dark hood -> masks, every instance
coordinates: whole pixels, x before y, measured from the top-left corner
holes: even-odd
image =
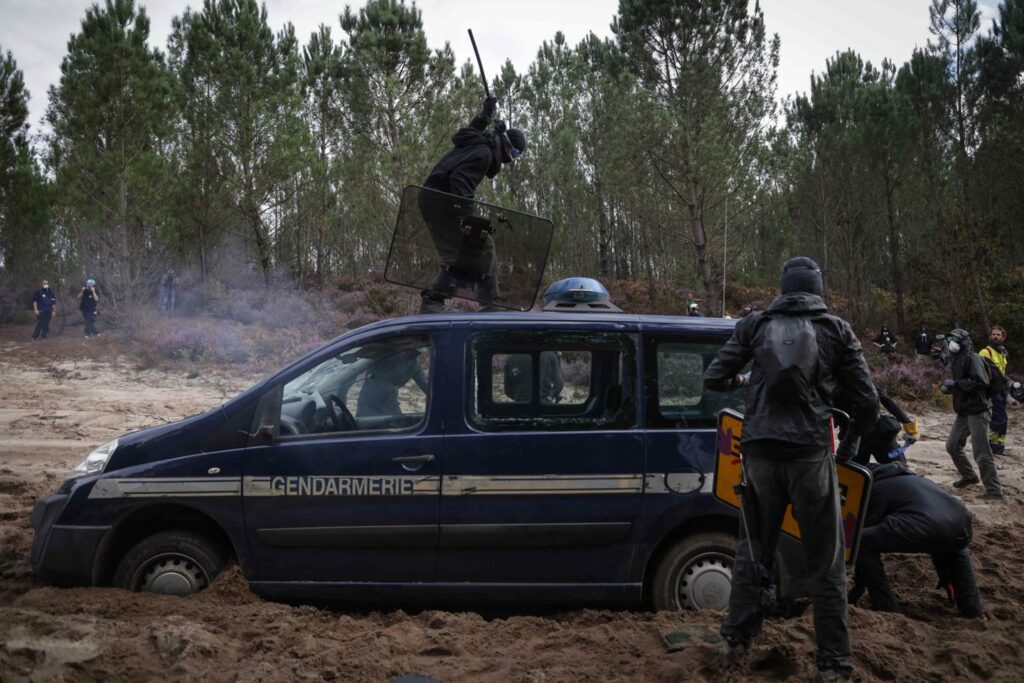
[[[798,315],[810,313],[825,313],[829,310],[819,295],[802,292],[795,292],[782,295],[775,299],[769,307],[767,312],[788,315]]]
[[[897,462],[893,462],[880,465],[876,467],[872,468],[872,481],[879,481],[893,477],[903,475],[909,475],[914,474],[903,463]]]
[[[491,162],[486,173],[487,178],[493,178],[499,173],[501,166],[501,148],[497,137],[490,129],[482,131],[469,126],[458,129],[452,138],[454,148],[463,149],[478,146],[487,147],[491,154]]]

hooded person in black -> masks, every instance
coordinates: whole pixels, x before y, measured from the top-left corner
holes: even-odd
[[[526,148],[526,136],[518,129],[506,129],[502,122],[496,122],[494,128],[489,128],[496,109],[496,98],[487,98],[480,114],[466,127],[460,128],[452,138],[453,146],[434,167],[424,182],[424,187],[437,192],[420,192],[419,207],[441,260],[441,270],[431,287],[422,293],[421,314],[443,311],[444,302],[458,286],[474,285],[478,300],[488,306],[500,299],[495,269],[492,229],[487,220],[474,216],[471,202],[463,202],[459,199],[473,200],[476,188],[486,178],[494,178],[500,171],[503,163],[511,163],[520,157]]]
[[[988,393],[989,382],[988,373],[981,357],[973,351],[970,333],[957,327],[943,340],[949,355],[952,378],[944,381],[941,388],[943,393],[952,394],[953,406],[956,417],[946,443],[946,449],[959,473],[961,478],[952,485],[958,489],[979,483],[979,478],[965,452],[966,441],[970,437],[973,454],[986,490],[984,498],[994,500],[1003,499],[1003,492],[996,468],[988,437],[988,426],[991,416],[991,403]]]
[[[930,356],[934,339],[930,334],[927,327],[922,325],[915,337],[915,350],[918,355],[926,356]]]
[[[741,445],[747,487],[742,496],[743,519],[751,522],[737,545],[728,613],[720,631],[729,644],[729,660],[738,661],[760,630],[763,616],[761,589],[765,570],[773,556],[786,507],[791,504],[803,538],[814,614],[818,670],[822,677],[848,678],[852,673],[851,650],[846,612],[845,537],[840,513],[840,495],[831,447],[830,417],[833,398],[840,386],[848,398],[853,422],[840,450],[845,458],[857,452],[858,436],[876,420],[879,400],[861,347],[848,323],[829,313],[822,299],[822,276],[815,261],[800,256],[786,262],[781,281],[781,294],[766,311],[754,312],[737,322],[733,335],[704,372],[704,385],[708,390],[728,390],[747,385],[745,417]],[[799,357],[814,369],[807,380],[801,366],[802,391],[784,392],[776,390],[781,379],[792,378],[792,368],[777,368],[782,346],[801,350]],[[793,329],[800,329],[799,340],[781,333]],[[749,376],[741,374],[749,361],[752,365]],[[748,533],[755,548],[746,539]]]
[[[938,587],[946,589],[963,616],[976,617],[982,612],[982,605],[968,546],[972,536],[971,516],[964,504],[932,481],[914,474],[903,463],[891,463],[873,468],[873,479],[857,561],[854,586],[850,594],[850,603],[856,602],[866,589],[874,610],[898,612],[902,610],[890,587],[880,553],[930,553],[938,575]]]

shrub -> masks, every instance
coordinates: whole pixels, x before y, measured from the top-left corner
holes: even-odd
[[[884,391],[892,397],[900,400],[935,403],[941,402],[943,398],[939,388],[948,375],[945,369],[934,365],[929,362],[912,362],[908,363],[892,362],[876,369],[873,374],[876,384]]]
[[[205,360],[233,363],[245,363],[249,358],[249,352],[244,337],[237,330],[220,326],[212,327],[192,324],[185,327],[179,327],[157,336],[153,343],[159,355],[171,360],[197,362]]]

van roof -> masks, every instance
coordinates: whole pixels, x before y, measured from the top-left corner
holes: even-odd
[[[721,318],[593,312],[531,311],[527,312],[502,311],[498,312],[452,312],[407,316],[382,320],[357,329],[362,333],[390,327],[407,327],[425,324],[445,324],[454,328],[472,327],[477,328],[499,327],[513,323],[523,324],[530,327],[537,324],[559,326],[629,327],[649,330],[683,330],[720,336],[729,335],[738,320]]]

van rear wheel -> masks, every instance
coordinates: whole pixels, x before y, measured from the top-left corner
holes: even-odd
[[[674,611],[702,609],[727,610],[731,588],[732,569],[735,552],[736,538],[726,533],[708,532],[693,535],[679,541],[669,549],[662,559],[654,574],[652,588],[652,599],[655,609]]]
[[[155,534],[136,544],[121,561],[113,577],[113,585],[133,591],[182,596],[194,594],[205,588],[226,567],[227,559],[223,550],[200,535],[183,531],[169,531]]]

